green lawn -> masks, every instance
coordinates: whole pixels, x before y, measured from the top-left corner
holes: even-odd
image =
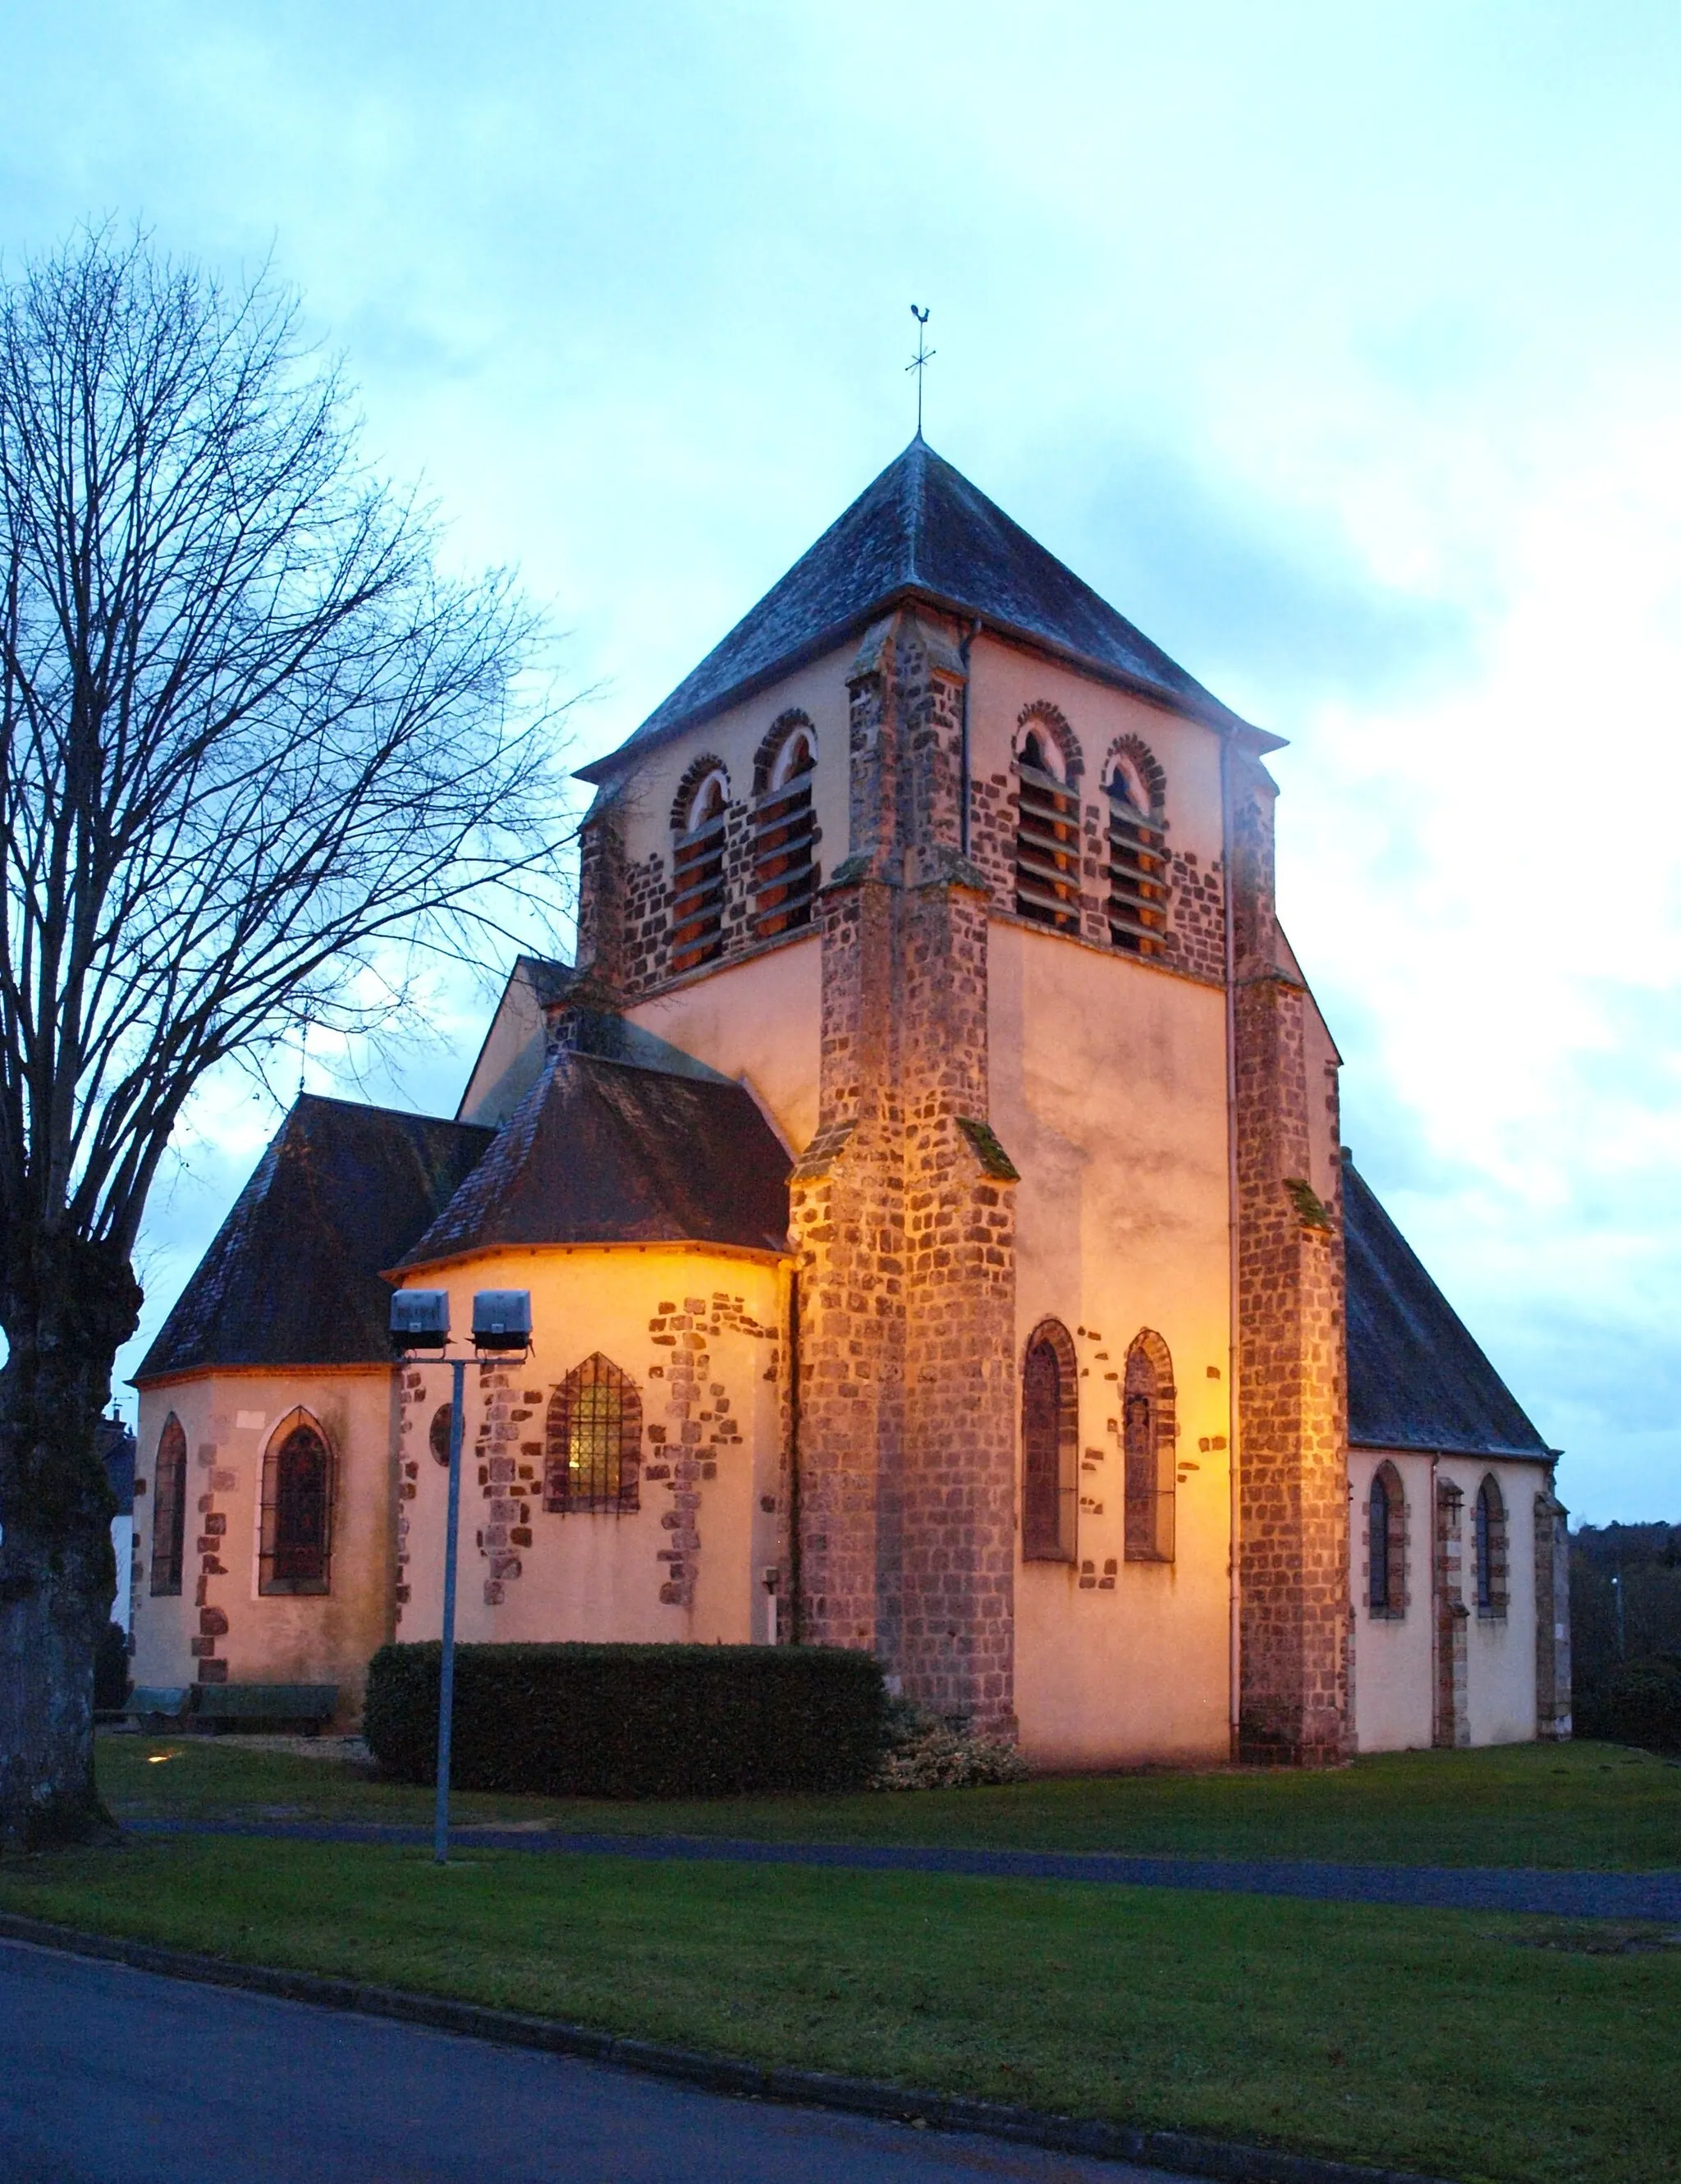
[[[1638,1869],[1681,1865],[1681,1765],[1619,1747],[1577,1744],[1378,1756],[1323,1774],[1256,1770],[1057,1778],[986,1791],[627,1804],[509,1796],[458,1796],[457,1818],[550,1824],[574,1830],[743,1836],[760,1839],[916,1843],[1471,1864]],[[237,1738],[155,1740],[120,1735],[100,1737],[98,1765],[103,1790],[118,1815],[247,1814],[423,1821],[431,1814],[429,1791],[376,1781],[345,1762],[252,1748]]]
[[[0,1907],[246,1959],[456,1995],[756,2060],[810,2065],[1067,2112],[1181,2128],[1500,2184],[1653,2184],[1681,2177],[1681,1948],[1652,1931],[1500,1917],[1038,1883],[476,1853],[441,1871],[415,1851],[219,1838],[159,1841],[119,1851],[42,1856],[0,1865]]]

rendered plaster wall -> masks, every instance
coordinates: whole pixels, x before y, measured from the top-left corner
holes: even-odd
[[[712,967],[627,1009],[630,1020],[732,1078],[744,1078],[767,1111],[790,1150],[803,1151],[817,1128],[821,972],[819,937],[816,928],[733,965]]]
[[[1431,1456],[1419,1452],[1360,1450],[1350,1451],[1350,1586],[1354,1621],[1352,1680],[1356,1747],[1361,1752],[1428,1748],[1437,1740],[1437,1598],[1432,1586],[1435,1533]],[[1545,1467],[1517,1460],[1443,1457],[1433,1464],[1437,1489],[1456,1485],[1461,1496],[1459,1529],[1461,1558],[1447,1581],[1464,1607],[1463,1741],[1473,1746],[1533,1741],[1537,1731],[1534,1502],[1548,1489]],[[1400,1618],[1372,1616],[1370,1607],[1369,1507],[1372,1474],[1387,1460],[1401,1477],[1405,1505],[1405,1609]],[[1500,1617],[1481,1616],[1476,1607],[1474,1504],[1482,1480],[1492,1472],[1500,1485],[1507,1519],[1506,1607]]]
[[[136,1479],[134,1680],[138,1685],[170,1686],[193,1683],[337,1683],[345,1718],[359,1714],[368,1658],[390,1635],[392,1580],[392,1471],[394,1381],[387,1367],[271,1372],[224,1370],[142,1388]],[[301,1405],[324,1430],[334,1461],[331,1589],[326,1595],[261,1595],[259,1568],[262,1458],[275,1429]],[[187,1459],[182,1591],[177,1597],[150,1594],[156,1461],[160,1435],[171,1412],[185,1430]]]
[[[1041,1764],[1094,1765],[1126,1760],[1226,1758],[1229,1747],[1228,1216],[1222,995],[1182,978],[994,919],[990,962],[992,1120],[1016,1167],[1017,1368],[1032,1329],[1048,1316],[1066,1324],[1079,1356],[1080,1507],[1075,1563],[1021,1562],[1016,1575],[1016,1699],[1023,1751]],[[1178,1430],[1174,1560],[1168,1563],[1126,1561],[1120,1389],[1128,1346],[1146,1328],[1161,1335],[1172,1357]]]
[[[457,1628],[462,1641],[768,1641],[776,1636],[775,1605],[763,1582],[766,1568],[782,1574],[785,1554],[783,1388],[786,1279],[777,1261],[660,1245],[503,1251],[409,1275],[409,1285],[449,1290],[452,1327],[467,1329],[476,1289],[529,1289],[535,1341],[526,1362],[471,1363],[467,1373]],[[641,1399],[643,1426],[639,1507],[634,1513],[551,1512],[543,1507],[545,1427],[549,1397],[567,1373],[598,1351],[632,1379]],[[399,1443],[398,1635],[405,1641],[439,1635],[448,1471],[430,1451],[430,1424],[449,1395],[448,1368],[431,1362],[404,1368]]]
[[[1355,1748],[1361,1753],[1430,1748],[1433,1730],[1433,1645],[1432,1574],[1433,1531],[1430,1457],[1413,1451],[1382,1451],[1358,1448],[1350,1450],[1350,1593],[1353,1610],[1352,1674]],[[1372,1477],[1387,1460],[1401,1479],[1405,1510],[1405,1607],[1400,1617],[1373,1615],[1371,1607],[1369,1516]]]

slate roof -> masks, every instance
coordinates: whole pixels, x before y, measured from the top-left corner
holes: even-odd
[[[780,1252],[787,1250],[788,1156],[746,1089],[714,1074],[680,1074],[590,1052],[553,1052],[489,1152],[422,1236],[393,1263],[403,1270],[497,1246],[548,1244],[693,1241]]]
[[[919,436],[868,488],[618,750],[579,770],[579,777],[598,784],[615,779],[632,758],[843,640],[900,600],[915,596],[1063,655],[1110,680],[1227,730],[1248,727],[932,449]]]
[[[1347,1324],[1350,1440],[1361,1446],[1476,1455],[1547,1456],[1551,1451],[1352,1163],[1344,1161],[1344,1209],[1348,1284]]]
[[[134,1376],[136,1383],[203,1367],[331,1365],[388,1362],[389,1288],[380,1273],[440,1212],[494,1139],[489,1129],[305,1094],[288,1114]]]

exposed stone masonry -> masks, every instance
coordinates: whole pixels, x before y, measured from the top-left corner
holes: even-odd
[[[800,1475],[802,1635],[813,1641],[871,1646],[910,1694],[943,1712],[1013,1733],[1014,1263],[1011,1185],[969,1127],[987,1120],[987,888],[956,849],[962,665],[944,633],[905,613],[871,631],[849,677],[850,855],[821,894],[822,1010],[819,1127],[791,1185],[802,1305]]]
[[[211,1581],[230,1574],[222,1559],[228,1518],[216,1507],[216,1495],[236,1490],[237,1474],[219,1467],[217,1444],[200,1444],[194,1459],[195,1481],[201,1490],[195,1499],[198,1526],[195,1551],[199,1559],[199,1574],[194,1591],[198,1626],[191,1641],[191,1655],[198,1662],[197,1680],[206,1684],[226,1682],[230,1664],[218,1646],[231,1629],[227,1607],[209,1600]]]
[[[1257,763],[1245,766],[1236,796],[1235,1018],[1240,1349],[1239,1557],[1241,1617],[1240,1754],[1245,1760],[1321,1764],[1342,1758],[1348,1745],[1350,1623],[1343,1260],[1339,1206],[1322,1206],[1307,1181],[1319,1087],[1309,1085],[1305,1056],[1307,995],[1296,976],[1283,968],[1273,905],[1272,785]]]

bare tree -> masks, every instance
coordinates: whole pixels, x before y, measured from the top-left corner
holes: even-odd
[[[308,1022],[364,1031],[404,1003],[389,972],[398,953],[453,942],[487,890],[552,866],[561,827],[548,722],[512,702],[533,627],[507,577],[446,581],[428,515],[366,476],[336,371],[311,364],[292,300],[262,276],[236,289],[103,231],[32,264],[0,292],[0,1323],[9,1346],[0,1390],[0,1844],[86,1839],[109,1828],[92,1780],[92,1674],[115,1587],[108,1492],[93,1446],[118,1348],[136,1329],[142,1295],[131,1262],[148,1193],[184,1105],[209,1069]]]

